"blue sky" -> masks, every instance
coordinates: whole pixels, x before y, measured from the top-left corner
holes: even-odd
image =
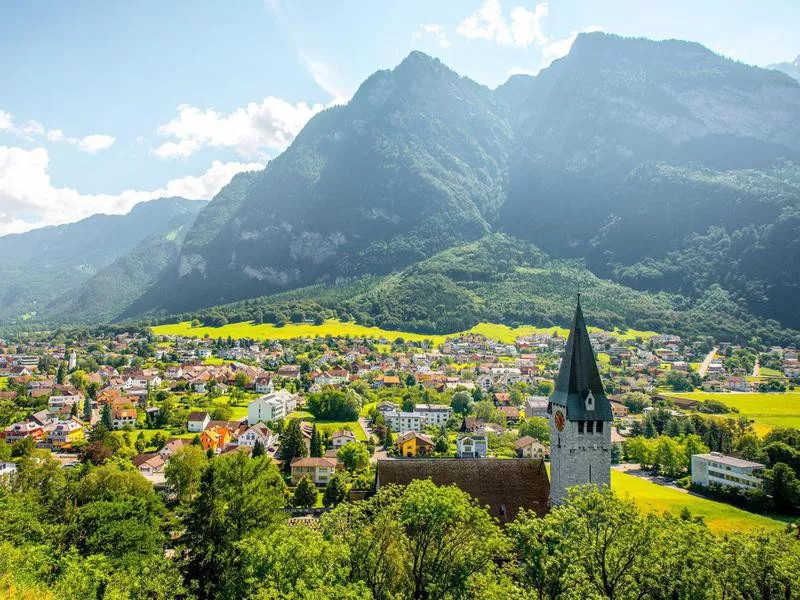
[[[271,0],[135,2],[29,0],[0,7],[0,200],[0,234],[79,219],[95,212],[126,212],[134,203],[169,194],[208,199],[238,171],[256,169],[282,150],[317,110],[350,97],[361,81],[377,69],[393,67],[415,48],[436,56],[457,71],[493,88],[515,72],[535,72],[567,51],[577,32],[598,29],[629,36],[689,39],[744,62],[761,65],[790,60],[800,53],[800,1],[715,1],[553,0],[545,3],[514,0],[379,0]]]

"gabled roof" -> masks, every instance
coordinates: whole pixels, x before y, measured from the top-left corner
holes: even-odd
[[[604,391],[580,304],[579,296],[576,310],[553,394],[550,398],[550,404],[566,407],[566,419],[573,421],[592,420],[613,421],[612,409]],[[586,399],[591,393],[594,409],[587,409]]]
[[[437,485],[455,485],[476,499],[480,505],[489,507],[490,514],[506,524],[515,518],[520,508],[534,510],[540,518],[547,514],[550,485],[544,462],[538,459],[452,458],[435,458],[431,459],[379,459],[377,463],[376,488],[391,484],[408,485],[413,479],[430,479]]]

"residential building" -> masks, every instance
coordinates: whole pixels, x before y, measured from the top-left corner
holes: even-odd
[[[210,420],[210,414],[204,411],[192,411],[189,415],[187,421],[187,431],[194,433],[199,433],[205,430]]]
[[[337,468],[338,462],[336,458],[314,457],[307,457],[303,458],[295,458],[291,464],[291,479],[293,485],[297,485],[304,476],[309,475],[314,484],[321,485],[326,485],[334,474]]]
[[[265,449],[273,445],[275,441],[275,437],[272,431],[263,423],[258,423],[251,426],[237,438],[237,443],[239,446],[250,447],[254,447],[256,442],[260,442]]]
[[[704,486],[715,484],[726,487],[733,487],[745,489],[760,489],[762,481],[760,474],[766,467],[765,465],[716,452],[706,454],[696,454],[691,456],[691,470],[693,483]]]
[[[526,419],[527,418],[547,418],[548,416],[547,412],[548,398],[541,396],[531,396],[525,400],[524,409]]]
[[[201,445],[205,451],[211,450],[216,453],[220,453],[232,439],[232,433],[227,427],[209,427],[199,434]]]
[[[9,479],[12,475],[16,473],[17,469],[16,463],[10,462],[0,462],[0,484]]]
[[[273,392],[271,392],[256,399],[248,405],[248,424],[253,425],[259,422],[266,422],[283,419],[296,410],[297,402],[297,396],[283,389]]]
[[[430,436],[413,431],[408,431],[399,434],[396,440],[396,447],[399,454],[404,457],[414,457],[426,455],[433,451],[434,443]]]
[[[79,394],[72,395],[54,395],[49,397],[48,402],[48,409],[52,412],[62,412],[66,406],[70,408],[74,405],[77,405],[77,410],[81,412],[83,405],[83,396]]]
[[[114,429],[122,429],[127,426],[132,427],[136,427],[137,417],[137,413],[136,409],[119,407],[114,407],[112,410],[112,423]]]
[[[83,426],[75,420],[71,419],[64,421],[59,421],[56,423],[48,426],[46,442],[49,446],[56,448],[68,447],[74,442],[84,438],[84,433]]]
[[[462,434],[456,439],[457,449],[456,456],[460,458],[486,458],[488,451],[488,437],[486,433],[475,433],[471,434]]]
[[[524,436],[517,441],[515,445],[518,456],[525,458],[544,459],[549,451],[548,447],[532,436]]]
[[[333,433],[331,437],[332,441],[332,445],[334,449],[337,449],[344,445],[348,443],[357,441],[354,432],[347,430],[341,430]]]
[[[447,422],[454,412],[451,407],[447,405],[423,404],[417,404],[413,412],[419,415],[421,426],[445,426]]]
[[[4,430],[3,435],[6,442],[10,444],[17,442],[27,437],[31,436],[35,441],[39,441],[44,436],[42,424],[31,421],[15,423],[9,426]]]
[[[397,432],[404,431],[420,431],[422,427],[420,414],[415,412],[404,412],[390,411],[384,413],[384,417],[387,423],[392,430]]]

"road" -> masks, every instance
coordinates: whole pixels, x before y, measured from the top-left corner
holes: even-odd
[[[714,358],[719,348],[715,346],[708,354],[702,362],[699,368],[699,374],[701,377],[705,377],[707,371],[710,364]]]
[[[760,365],[758,360],[756,360],[754,364],[752,375],[754,377],[758,377],[760,374]]]

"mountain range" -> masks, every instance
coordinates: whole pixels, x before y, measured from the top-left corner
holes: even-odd
[[[207,311],[213,306],[267,296],[266,302],[282,302],[296,289],[299,297],[336,297],[356,315],[399,326],[441,330],[465,323],[435,317],[437,308],[462,303],[466,320],[559,320],[573,290],[553,287],[529,275],[578,269],[584,278],[652,310],[613,309],[607,318],[649,322],[663,318],[669,327],[680,327],[682,312],[693,323],[715,318],[711,306],[745,323],[757,318],[769,330],[800,327],[800,272],[793,266],[800,258],[800,83],[780,71],[750,66],[719,56],[697,43],[624,38],[600,32],[579,35],[569,54],[534,76],[516,75],[494,91],[459,75],[434,58],[414,51],[397,67],[370,75],[347,105],[328,108],[310,120],[288,149],[257,173],[239,174],[207,205],[185,220],[162,253],[150,252],[149,244],[165,241],[165,229],[151,231],[78,277],[79,262],[70,262],[70,282],[46,302],[37,290],[0,283],[0,317],[7,320],[31,315],[34,298],[37,318],[52,322],[153,318]],[[527,259],[501,273],[524,273],[526,282],[513,296],[536,311],[502,302],[503,286],[480,286],[472,279],[428,271],[431,259],[460,253],[474,243],[498,251],[540,256],[538,263]],[[415,303],[408,290],[442,298],[443,304]],[[115,282],[130,282],[110,303],[100,300]],[[403,311],[402,302],[423,312]],[[709,294],[726,301],[709,303]]]
[[[800,80],[800,55],[792,62],[784,62],[768,65],[767,68],[777,70],[783,72],[797,80]]]

